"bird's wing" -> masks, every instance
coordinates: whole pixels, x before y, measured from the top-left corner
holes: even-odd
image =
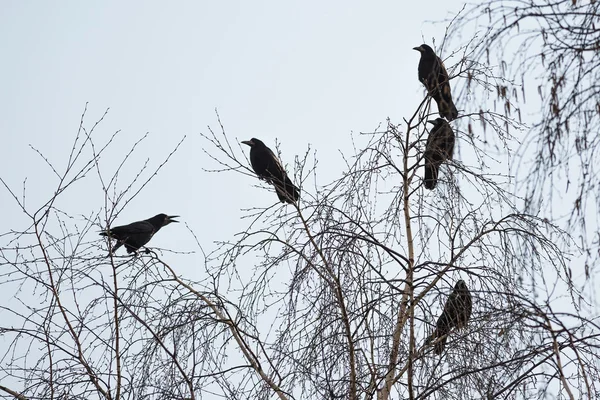
[[[277,169],[285,175],[285,170],[279,159],[275,154],[270,148],[266,148],[269,153]]]
[[[111,234],[117,236],[126,236],[138,234],[149,234],[154,233],[155,229],[153,225],[146,221],[139,221],[127,225],[116,227],[111,229]]]
[[[439,67],[439,76],[438,78],[439,82],[437,83],[441,84],[448,83],[449,81],[449,76],[446,69],[444,64],[441,59],[438,56],[437,59]]]
[[[431,150],[432,150],[432,146],[434,145],[434,138],[436,135],[436,131],[438,130],[437,126],[434,126],[429,132],[426,143],[426,151]]]
[[[425,160],[431,162],[440,161],[440,149],[442,142],[440,132],[441,127],[439,125],[435,125],[430,131],[427,139],[424,157],[427,159]]]
[[[448,298],[444,308],[444,314],[448,315],[451,327],[455,325],[459,311],[462,305],[462,301],[460,298],[460,294],[458,290],[454,289]]]
[[[451,127],[446,123],[442,124],[444,125],[436,126],[430,131],[427,141],[425,153],[426,160],[433,162],[443,162],[452,158],[455,139],[454,133]]]
[[[470,318],[472,311],[472,297],[470,292],[467,288],[463,293],[463,302],[462,300],[465,317],[465,321],[468,322]]]
[[[445,147],[446,157],[447,160],[451,160],[453,157],[453,153],[455,142],[455,135],[452,129],[449,125],[446,125],[446,128],[444,132],[445,140],[444,138],[445,143]]]
[[[440,65],[440,73],[438,78],[441,92],[444,97],[447,101],[452,102],[451,88],[450,87],[449,80],[449,76],[445,67],[442,61],[441,60],[439,61]]]
[[[271,179],[272,183],[285,184],[289,179],[285,170],[278,157],[274,154],[272,150],[267,147],[266,149],[272,162],[268,168],[267,166],[267,172],[271,175]]]

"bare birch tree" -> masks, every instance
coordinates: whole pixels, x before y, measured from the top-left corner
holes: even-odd
[[[0,377],[5,398],[98,399],[190,399],[213,398],[242,399],[538,399],[547,397],[596,399],[600,393],[600,328],[596,317],[590,317],[590,300],[572,283],[571,256],[564,248],[575,248],[572,237],[551,220],[521,208],[506,161],[518,140],[511,133],[520,123],[488,110],[469,112],[458,102],[461,116],[482,118],[484,126],[453,121],[459,152],[441,167],[437,189],[430,191],[423,188],[423,154],[428,132],[425,121],[434,117],[430,98],[425,98],[400,124],[389,121],[376,131],[353,136],[354,153],[344,154],[345,168],[333,182],[321,182],[315,152],[303,149],[286,169],[301,190],[300,200],[294,205],[281,205],[273,192],[273,204],[256,204],[251,197],[239,216],[248,223],[242,232],[212,244],[198,243],[202,280],[190,280],[169,261],[186,257],[154,246],[134,257],[107,256],[107,243],[96,234],[106,227],[166,164],[175,151],[139,171],[123,184],[121,167],[107,174],[99,161],[118,135],[104,140],[82,122],[65,170],[48,163],[57,176],[57,189],[41,207],[32,208],[6,183],[16,206],[29,220],[25,228],[9,229],[0,236],[1,286],[17,300],[2,309],[1,335],[6,345],[0,363]],[[206,168],[224,177],[242,173],[256,191],[274,189],[255,178],[245,151],[220,121],[218,127],[203,134]],[[451,330],[442,354],[434,354],[435,343],[426,343],[457,280],[464,279],[472,296],[472,312],[466,328]],[[60,207],[61,199],[75,192],[79,181],[95,178],[105,197],[104,207],[85,216],[74,216]],[[483,127],[498,129],[500,151],[493,153],[484,139]],[[472,83],[486,85],[483,73],[491,70],[471,63]],[[449,65],[450,76],[461,77],[462,65]],[[123,166],[132,152],[125,152]]]
[[[587,277],[597,273],[600,239],[596,229],[599,223],[600,203],[597,166],[600,162],[600,143],[598,133],[600,129],[600,3],[596,1],[563,0],[503,1],[487,1],[470,4],[455,18],[448,31],[446,48],[462,49],[460,65],[454,72],[457,84],[461,87],[460,103],[464,109],[482,113],[495,113],[495,123],[489,126],[488,138],[497,134],[508,120],[519,127],[512,131],[518,141],[513,169],[528,212],[535,214],[541,212],[572,233],[585,250],[585,273]]]

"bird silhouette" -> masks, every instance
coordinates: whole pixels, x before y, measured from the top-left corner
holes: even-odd
[[[453,291],[450,295],[445,304],[443,312],[437,321],[436,328],[430,337],[428,337],[425,343],[426,345],[436,341],[434,351],[438,355],[442,353],[445,347],[448,335],[455,328],[459,329],[466,328],[472,311],[472,298],[464,280],[458,280]]]
[[[116,244],[112,249],[113,255],[117,249],[124,245],[128,253],[137,252],[143,246],[148,243],[155,233],[159,231],[163,227],[173,222],[180,222],[173,219],[179,216],[169,216],[165,214],[159,214],[151,218],[141,221],[134,222],[130,224],[107,229],[105,232],[101,232],[100,235],[108,237],[117,240]]]
[[[424,85],[432,97],[437,103],[439,114],[450,122],[458,117],[458,112],[453,102],[450,87],[448,74],[443,63],[430,46],[423,44],[412,49],[421,52],[421,56],[418,67],[418,78]]]
[[[259,178],[263,179],[270,183],[274,186],[280,202],[294,203],[298,200],[300,191],[291,181],[281,163],[272,151],[259,139],[253,138],[249,140],[240,142],[251,147],[250,154],[250,161],[253,169]]]
[[[434,125],[429,133],[424,154],[425,166],[424,182],[426,188],[431,190],[435,188],[438,180],[439,168],[445,161],[452,159],[455,140],[455,136],[453,131],[448,122],[441,118],[437,118],[436,120],[426,121]]]

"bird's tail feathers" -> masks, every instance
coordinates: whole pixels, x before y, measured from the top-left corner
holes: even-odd
[[[274,180],[273,183],[280,201],[282,202],[286,202],[290,204],[295,203],[299,197],[300,191],[291,181],[286,175],[283,182]]]
[[[120,248],[124,243],[123,241],[117,241],[115,245],[112,247],[112,251],[110,251],[114,254],[116,251],[116,250]]]
[[[438,175],[438,167],[437,167],[430,163],[426,163],[425,166],[425,171],[424,180],[425,188],[432,190],[436,187],[437,183]]]
[[[448,116],[446,118],[449,120],[447,121],[451,121],[457,118],[458,116],[458,111],[456,107],[453,102],[450,102],[450,112]]]
[[[119,249],[124,243],[124,241],[122,240],[117,240],[115,244],[112,248],[111,253],[115,253],[117,249]],[[107,237],[111,239],[113,239],[112,234],[113,233],[109,230],[107,230],[99,233],[100,236]]]
[[[299,189],[293,185],[284,185],[284,186],[275,184],[275,188],[278,196],[281,202],[286,202],[290,204],[294,203],[298,200],[299,196]]]
[[[435,345],[434,346],[434,352],[436,355],[440,355],[443,351],[445,347],[447,340],[448,335],[447,334],[442,336],[438,335],[438,331],[434,331],[426,340],[424,344],[425,345],[429,345],[435,341],[436,341]]]
[[[447,339],[448,336],[446,335],[442,337],[435,345],[434,351],[436,355],[440,355],[443,351],[445,347]]]
[[[440,97],[437,101],[439,115],[449,121],[455,120],[458,116],[458,111],[455,106],[451,99],[444,99]]]

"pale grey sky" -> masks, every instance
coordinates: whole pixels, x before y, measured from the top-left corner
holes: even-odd
[[[449,18],[462,7],[463,1],[363,1],[351,0],[287,2],[277,1],[107,1],[101,2],[0,1],[0,81],[0,130],[4,139],[0,175],[20,195],[25,178],[27,205],[32,208],[48,201],[57,185],[56,177],[29,145],[41,150],[59,170],[63,170],[85,106],[89,102],[85,125],[89,128],[110,108],[94,137],[102,144],[117,130],[122,130],[116,142],[99,163],[108,178],[133,144],[147,131],[149,135],[128,163],[132,169],[121,177],[122,190],[149,157],[150,170],[158,166],[186,134],[185,143],[146,189],[118,216],[117,225],[144,219],[161,212],[179,215],[194,231],[201,245],[210,252],[214,241],[229,240],[249,223],[240,219],[244,209],[266,206],[278,202],[274,191],[257,189],[258,179],[235,173],[210,174],[202,169],[217,167],[201,150],[208,144],[198,135],[210,126],[219,131],[214,109],[218,110],[231,141],[257,137],[275,150],[276,138],[280,143],[284,162],[291,173],[295,156],[303,156],[309,146],[318,153],[320,184],[328,183],[344,169],[339,151],[351,150],[350,132],[371,132],[389,116],[396,124],[413,113],[425,94],[416,74],[420,54],[411,49],[423,43],[441,44],[446,24],[426,22]],[[73,216],[90,215],[104,207],[103,192],[93,177],[75,185],[56,205]],[[152,241],[150,245],[184,252],[198,249],[183,224],[166,226]],[[0,203],[5,214],[0,232],[26,228],[28,222],[4,188],[0,187]],[[183,278],[202,280],[201,255],[167,255]],[[100,240],[95,231],[86,239]],[[12,295],[4,290],[2,302]],[[310,181],[304,192],[314,190]]]
[[[291,169],[295,155],[303,155],[309,145],[318,151],[320,176],[325,184],[343,168],[337,149],[349,149],[351,132],[371,131],[388,116],[397,121],[413,112],[425,93],[416,76],[419,54],[411,48],[435,37],[440,44],[445,26],[424,21],[444,19],[463,5],[459,2],[338,1],[293,3],[272,1],[242,2],[137,2],[1,2],[0,39],[3,51],[0,129],[5,139],[4,155],[0,160],[0,174],[12,188],[19,191],[26,177],[28,205],[45,201],[55,188],[56,180],[28,145],[38,148],[59,167],[64,167],[85,103],[89,102],[87,121],[88,128],[110,106],[110,112],[99,128],[96,138],[106,138],[116,130],[122,130],[120,143],[100,162],[109,174],[111,162],[120,161],[132,142],[148,131],[150,136],[130,164],[137,171],[147,156],[157,166],[185,134],[185,145],[148,188],[117,220],[124,223],[161,213],[178,214],[194,229],[203,246],[239,231],[239,209],[276,201],[275,194],[252,187],[259,181],[234,173],[214,175],[201,170],[215,166],[200,150],[204,143],[198,133],[207,131],[206,125],[217,127],[214,111],[217,107],[230,137],[241,140],[256,136],[273,148],[276,138],[281,142],[284,161]],[[88,214],[104,205],[99,187],[84,182],[60,206],[74,214]],[[152,241],[158,246],[183,250],[194,244],[161,234]],[[18,210],[5,191],[0,191],[0,202],[12,212],[5,226],[17,226]],[[183,227],[169,226],[172,235]]]
[[[94,137],[102,144],[117,130],[123,131],[99,164],[106,177],[110,177],[133,143],[148,131],[149,137],[129,161],[131,175],[121,174],[122,191],[149,157],[151,169],[159,165],[186,134],[184,145],[141,195],[121,213],[115,224],[125,224],[161,213],[176,214],[191,227],[206,250],[214,248],[213,241],[229,240],[249,222],[240,220],[244,209],[276,203],[275,192],[257,189],[258,179],[234,173],[210,174],[201,169],[216,167],[201,150],[206,144],[199,135],[209,125],[219,130],[214,111],[217,107],[231,140],[258,137],[274,150],[277,138],[290,173],[296,155],[302,156],[309,145],[318,152],[320,184],[339,176],[343,163],[338,151],[351,149],[350,132],[372,131],[389,116],[396,122],[413,113],[425,93],[417,77],[418,53],[411,49],[435,37],[440,44],[446,26],[423,21],[444,19],[463,4],[457,1],[413,2],[387,1],[310,1],[296,2],[264,1],[161,2],[155,1],[56,2],[0,1],[0,46],[2,50],[0,112],[0,130],[4,139],[0,176],[19,195],[26,178],[26,204],[31,210],[49,200],[57,185],[57,178],[29,145],[41,150],[61,173],[78,129],[80,115],[89,101],[85,125],[89,128],[110,108]],[[105,205],[102,190],[92,173],[59,198],[57,206],[77,218],[93,215]],[[150,245],[180,251],[198,250],[192,237],[181,224],[168,226],[153,239]],[[2,233],[10,229],[25,229],[29,223],[5,189],[0,187],[0,203],[3,209]],[[169,254],[166,258],[185,279],[203,279],[202,256]],[[19,306],[4,284],[1,303],[8,307]],[[96,232],[90,232],[86,240],[100,240]]]

